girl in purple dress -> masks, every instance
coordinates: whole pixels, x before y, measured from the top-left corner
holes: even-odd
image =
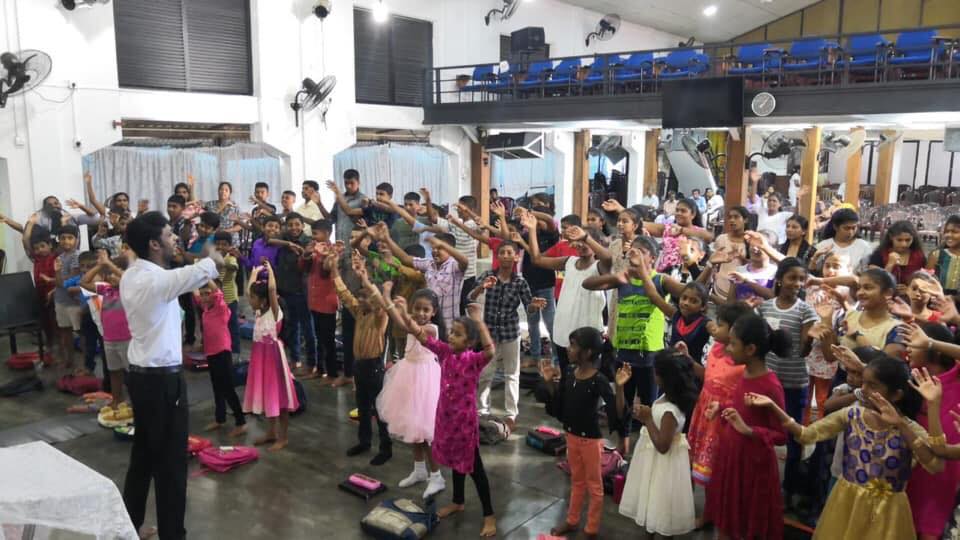
[[[465,477],[469,474],[473,480],[483,507],[484,523],[479,536],[490,537],[496,536],[496,522],[491,501],[489,484],[479,452],[479,432],[476,397],[480,373],[494,356],[494,344],[488,329],[484,323],[480,306],[472,303],[467,309],[469,317],[455,319],[450,326],[447,343],[428,334],[424,328],[407,316],[407,329],[418,341],[436,354],[441,366],[440,393],[436,414],[433,443],[431,448],[433,460],[438,464],[452,467],[454,488],[453,503],[440,509],[438,514],[441,519],[464,510],[464,497]],[[386,306],[392,318],[407,312],[406,302],[401,296]],[[482,346],[481,353],[473,350],[479,342]]]

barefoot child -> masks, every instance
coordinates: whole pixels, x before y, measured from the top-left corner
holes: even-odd
[[[441,390],[437,408],[432,455],[437,464],[452,467],[454,487],[453,503],[439,510],[438,515],[442,519],[464,510],[465,475],[470,475],[476,487],[483,509],[484,522],[479,536],[492,538],[497,532],[489,485],[479,451],[479,431],[476,396],[480,373],[495,355],[495,347],[489,331],[484,323],[480,306],[472,303],[468,308],[469,317],[454,320],[446,343],[429,336],[419,324],[408,318],[406,322],[414,337],[437,355],[441,366]],[[400,297],[386,307],[393,317],[406,310],[406,302]],[[474,351],[478,344],[482,345],[481,352]]]
[[[358,290],[355,294],[348,290],[339,273],[338,264],[329,264],[329,270],[333,278],[337,294],[345,308],[349,311],[355,320],[355,332],[353,340],[354,371],[355,379],[355,394],[359,417],[358,444],[347,450],[347,456],[353,457],[366,452],[371,448],[372,439],[371,418],[376,411],[376,399],[383,387],[384,373],[383,354],[385,350],[387,325],[389,321],[388,314],[373,303],[367,290]],[[377,419],[380,450],[370,461],[371,465],[384,465],[392,456],[392,444],[386,423],[382,415],[377,414]],[[362,282],[369,282],[364,259],[355,251],[352,260],[352,269]]]
[[[778,460],[774,447],[786,444],[786,435],[777,416],[768,411],[748,407],[744,399],[748,393],[767,396],[782,409],[784,402],[783,389],[775,374],[766,367],[765,356],[771,351],[779,355],[787,354],[790,340],[784,331],[771,329],[767,322],[755,315],[745,315],[736,320],[732,328],[727,349],[736,364],[745,366],[744,374],[734,390],[729,401],[720,404],[720,416],[726,424],[721,431],[714,473],[706,498],[705,519],[716,524],[720,540],[747,538],[762,538],[768,540],[783,539],[783,506],[779,479]]]
[[[125,400],[124,391],[124,374],[128,366],[127,353],[131,336],[124,309],[120,301],[119,281],[124,271],[120,266],[126,267],[126,257],[117,258],[117,264],[109,258],[106,251],[101,249],[97,265],[86,273],[81,280],[80,287],[89,291],[95,291],[100,297],[100,314],[103,330],[104,352],[111,390],[113,397],[109,407],[116,407]],[[98,281],[101,276],[105,281]]]
[[[235,417],[235,429],[229,433],[233,437],[239,436],[246,432],[245,419],[242,408],[233,383],[232,338],[229,328],[229,322],[231,318],[231,310],[226,303],[223,292],[215,282],[209,282],[195,294],[195,299],[202,311],[202,322],[204,354],[207,358],[211,382],[214,391],[215,411],[215,422],[206,426],[206,431],[219,430],[226,421],[226,406],[229,406]]]
[[[596,412],[601,398],[604,403],[611,432],[618,432],[622,440],[624,434],[619,419],[621,412],[625,409],[623,385],[630,377],[630,369],[627,365],[618,370],[616,396],[611,389],[610,381],[597,369],[604,344],[602,332],[592,327],[581,327],[568,335],[567,359],[570,365],[565,377],[561,377],[560,368],[554,367],[551,359],[541,361],[540,370],[550,396],[547,403],[547,412],[561,421],[566,432],[567,456],[571,473],[571,490],[569,507],[565,522],[551,530],[553,536],[563,536],[577,531],[585,495],[589,494],[590,499],[585,534],[592,539],[598,534],[604,499],[601,463],[603,451],[603,439]]]
[[[433,440],[437,407],[440,391],[441,369],[433,352],[425,347],[411,334],[407,332],[404,357],[387,371],[382,390],[377,398],[376,406],[380,416],[387,424],[390,434],[396,439],[413,444],[414,471],[398,484],[403,489],[428,480],[423,496],[425,500],[446,488],[445,483],[438,467],[431,457],[430,444]],[[390,310],[394,324],[404,330],[408,330],[407,319],[411,319],[430,336],[439,339],[445,338],[446,334],[439,308],[439,299],[430,289],[422,289],[412,294],[409,313]],[[391,297],[392,282],[385,281],[383,296],[366,277],[362,275],[364,283],[373,301],[386,309],[391,304],[384,299]]]
[[[698,387],[693,370],[693,361],[685,354],[673,349],[663,351],[657,355],[654,366],[657,383],[664,393],[650,407],[638,404],[634,406],[634,413],[644,426],[636,445],[620,503],[620,513],[631,518],[649,533],[668,537],[687,534],[695,528],[693,489],[689,480],[690,464],[687,440],[682,431],[687,417],[692,411],[698,395]]]
[[[263,266],[254,268],[248,284],[248,296],[251,307],[257,315],[253,335],[253,343],[244,396],[243,413],[263,414],[268,420],[269,427],[267,433],[255,441],[256,446],[274,442],[269,450],[276,451],[287,447],[289,413],[298,409],[299,405],[293,385],[293,378],[284,354],[283,346],[278,337],[283,319],[272,268],[268,263]],[[258,273],[265,270],[269,279],[265,283],[256,281]]]

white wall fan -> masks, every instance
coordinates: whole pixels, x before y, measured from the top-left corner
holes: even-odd
[[[306,113],[321,105],[321,120],[326,127],[326,115],[331,104],[330,96],[336,85],[338,79],[333,75],[326,76],[318,83],[309,78],[303,79],[301,88],[296,94],[293,101],[290,105],[295,114],[295,125],[299,128],[299,121],[301,112]]]
[[[489,26],[492,20],[498,20],[502,22],[511,18],[516,11],[522,0],[501,0],[503,5],[499,8],[490,10],[484,17],[485,24]]]
[[[621,25],[621,17],[617,14],[607,14],[598,23],[594,31],[587,35],[585,41],[586,46],[589,47],[592,41],[609,41],[615,36]]]
[[[20,95],[36,88],[49,76],[52,69],[52,61],[49,55],[41,51],[35,50],[24,50],[16,54],[7,51],[0,56],[0,64],[5,72],[0,80],[0,108],[5,107],[7,100],[10,96]]]

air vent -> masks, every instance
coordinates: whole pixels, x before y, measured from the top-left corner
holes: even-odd
[[[543,133],[521,132],[517,133],[504,133],[489,136],[484,145],[487,152],[504,159],[541,159],[544,154],[544,140]]]

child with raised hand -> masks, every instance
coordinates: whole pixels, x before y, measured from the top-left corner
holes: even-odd
[[[846,276],[851,277],[849,266],[845,258],[832,252],[823,260],[823,278],[808,277],[806,288],[806,301],[811,304],[819,317],[819,321],[809,330],[808,335],[811,339],[811,348],[806,360],[809,384],[814,396],[809,396],[803,422],[806,426],[811,420],[813,397],[815,399],[820,417],[823,417],[823,407],[830,394],[832,382],[838,371],[839,363],[830,353],[830,344],[835,343],[840,324],[846,315],[850,287],[843,285],[831,286],[824,281]]]
[[[914,273],[923,268],[926,260],[919,234],[913,224],[906,220],[893,223],[886,230],[883,238],[876,250],[870,255],[867,264],[872,267],[882,268],[893,275],[897,283],[898,293],[904,293]]]
[[[254,442],[261,445],[273,442],[268,450],[277,451],[287,447],[289,414],[300,407],[293,385],[293,376],[290,371],[279,335],[284,315],[280,308],[273,268],[268,264],[253,268],[248,285],[248,298],[251,307],[257,315],[253,333],[253,341],[244,396],[243,413],[263,414],[268,420],[268,432]],[[267,283],[255,281],[262,270],[267,273]]]
[[[631,518],[649,533],[669,537],[688,533],[695,528],[695,518],[693,489],[689,481],[690,465],[689,445],[682,431],[687,417],[691,414],[698,397],[698,386],[693,373],[693,363],[688,356],[676,350],[665,350],[657,355],[654,365],[657,384],[664,392],[651,406],[634,405],[634,413],[644,426],[635,449],[624,487],[619,509],[620,513]]]
[[[830,494],[814,534],[813,539],[844,539],[848,538],[893,539],[915,538],[916,534],[905,489],[910,477],[914,460],[932,473],[942,470],[943,463],[934,454],[927,440],[927,432],[910,418],[919,412],[923,399],[910,384],[908,369],[904,361],[884,355],[870,362],[864,370],[862,392],[867,402],[853,404],[805,427],[795,421],[767,396],[751,393],[744,400],[753,408],[774,414],[792,436],[804,445],[833,438],[842,431],[845,435],[845,454],[843,464],[843,476]]]
[[[88,291],[95,291],[100,297],[100,309],[104,354],[110,391],[113,397],[109,407],[116,407],[125,400],[124,391],[124,374],[128,366],[127,353],[131,336],[125,312],[120,300],[119,282],[126,266],[126,257],[119,257],[115,262],[111,260],[105,250],[100,250],[97,264],[81,278],[80,287]]]
[[[906,294],[909,303],[912,316],[905,318],[909,321],[939,323],[944,313],[931,308],[932,300],[945,296],[944,292],[936,278],[924,270],[918,270],[911,275],[908,280]]]
[[[771,261],[771,255],[779,257],[779,252],[771,248],[766,234],[749,231],[744,234],[747,241],[747,263],[728,274],[730,281],[735,284],[734,297],[727,296],[727,301],[746,301],[754,306],[776,295],[772,291],[774,279],[777,271],[777,264]]]
[[[640,271],[644,288],[649,299],[669,320],[670,336],[668,343],[670,347],[680,346],[688,356],[694,360],[693,369],[698,378],[703,378],[703,353],[710,336],[707,327],[709,320],[705,315],[709,298],[706,289],[702,284],[695,282],[688,283],[682,287],[677,304],[666,301],[658,290],[652,277],[649,263],[645,260],[641,260]],[[670,278],[664,277],[664,288],[681,287],[678,283]]]
[[[376,400],[377,413],[387,424],[390,434],[396,439],[413,445],[414,471],[400,482],[398,487],[405,488],[421,482],[429,482],[422,496],[426,499],[445,489],[445,483],[437,465],[432,459],[430,445],[434,437],[436,414],[440,391],[441,369],[436,355],[417,340],[409,330],[408,319],[410,319],[431,337],[442,340],[447,337],[439,307],[439,299],[430,289],[420,289],[413,294],[410,301],[410,313],[393,310],[388,310],[394,324],[406,333],[406,343],[403,358],[386,372],[382,390]],[[360,275],[373,300],[386,310],[392,303],[386,299],[392,296],[392,282],[385,281],[382,295],[365,275]]]
[[[446,343],[428,335],[424,329],[411,318],[406,319],[407,327],[418,341],[436,354],[441,367],[441,389],[437,407],[432,454],[435,463],[453,468],[454,488],[453,503],[439,510],[438,515],[442,519],[464,510],[464,491],[465,477],[469,474],[473,480],[483,507],[484,524],[480,534],[483,538],[497,535],[496,521],[490,496],[490,487],[479,452],[479,421],[477,413],[477,390],[480,374],[495,355],[495,346],[489,331],[483,321],[481,306],[471,303],[467,309],[469,317],[456,319],[451,326]],[[400,297],[386,307],[393,317],[406,311],[406,302]],[[474,350],[479,344],[482,348],[480,352]]]
[[[226,423],[226,407],[229,406],[235,418],[235,429],[229,433],[231,437],[238,437],[246,432],[246,422],[241,404],[233,383],[232,337],[229,326],[231,311],[224,298],[224,293],[216,283],[212,281],[195,293],[195,300],[202,312],[202,322],[204,354],[207,358],[215,405],[215,421],[206,427],[206,431],[217,431]]]
[[[783,538],[783,508],[779,477],[778,460],[774,447],[786,443],[786,435],[779,419],[773,412],[747,406],[746,394],[764,395],[782,409],[784,402],[783,389],[775,374],[767,369],[765,357],[770,352],[785,356],[789,347],[789,338],[784,331],[772,329],[760,316],[750,314],[738,318],[731,329],[727,349],[736,364],[744,366],[744,374],[731,394],[731,400],[719,404],[720,415],[725,424],[721,430],[713,476],[706,496],[705,521],[714,523],[721,539],[758,538],[777,540]]]
[[[341,278],[337,264],[330,264],[330,269],[340,301],[353,316],[356,322],[353,344],[355,383],[355,395],[359,417],[358,444],[348,449],[347,455],[351,457],[367,452],[371,447],[372,439],[371,418],[376,411],[376,399],[382,390],[385,370],[383,359],[386,343],[386,333],[389,320],[388,314],[376,304],[368,291],[373,285],[354,292],[349,291]],[[387,462],[392,456],[392,443],[384,416],[377,414],[379,445],[379,451],[370,461],[371,465],[379,466]],[[352,270],[363,283],[369,284],[364,258],[354,251],[352,258]]]
[[[848,312],[842,324],[845,333],[840,340],[840,344],[852,349],[861,346],[869,346],[882,350],[890,356],[901,357],[905,350],[904,346],[898,342],[897,327],[902,323],[890,313],[889,302],[895,294],[896,284],[892,275],[883,269],[871,268],[861,272],[856,296],[860,309]]]
[[[54,292],[56,280],[55,262],[58,256],[53,238],[48,235],[34,235],[33,231],[39,219],[38,214],[33,214],[23,227],[7,216],[0,214],[0,223],[6,223],[11,229],[22,233],[21,242],[25,253],[33,264],[33,279],[40,316],[40,324],[48,343],[52,345],[55,341],[56,322],[51,298]]]
[[[605,405],[610,431],[619,433],[622,440],[624,434],[619,419],[625,405],[622,385],[630,379],[630,366],[621,367],[616,376],[616,395],[611,389],[609,380],[597,369],[604,344],[602,332],[594,327],[580,327],[569,334],[567,354],[571,367],[566,368],[567,373],[564,378],[550,359],[543,360],[539,366],[548,391],[547,412],[562,422],[566,432],[567,456],[571,473],[571,488],[569,508],[564,523],[551,530],[551,535],[562,536],[577,531],[585,496],[589,494],[590,499],[586,526],[584,530],[588,537],[595,537],[599,530],[604,497],[601,466],[603,439],[596,412],[601,399]]]
[[[945,294],[952,296],[960,293],[960,215],[955,214],[948,217],[943,227],[942,234],[942,246],[930,252],[924,268],[934,273],[944,289]]]
[[[739,318],[753,311],[746,303],[722,304],[718,309],[716,322],[708,322],[708,329],[714,342],[707,352],[706,362],[701,393],[690,418],[688,434],[692,464],[693,481],[705,487],[710,483],[719,446],[720,431],[723,423],[718,416],[720,404],[732,402],[732,394],[743,375],[744,367],[735,363],[733,359],[727,351],[731,328]]]
[[[936,323],[924,323],[919,325],[913,324],[904,328],[904,336],[907,340],[910,364],[917,384],[916,388],[927,401],[916,418],[917,422],[930,432],[931,447],[938,456],[949,459],[951,454],[943,452],[947,445],[954,445],[953,458],[960,458],[960,428],[951,421],[950,411],[954,411],[960,404],[960,368],[955,360],[960,357],[960,348],[953,344],[953,334],[946,326]],[[945,462],[945,471],[934,476],[921,468],[915,468],[906,489],[918,535],[925,540],[940,537],[954,508],[954,501],[943,494],[956,493],[960,483],[960,462],[952,459]]]

